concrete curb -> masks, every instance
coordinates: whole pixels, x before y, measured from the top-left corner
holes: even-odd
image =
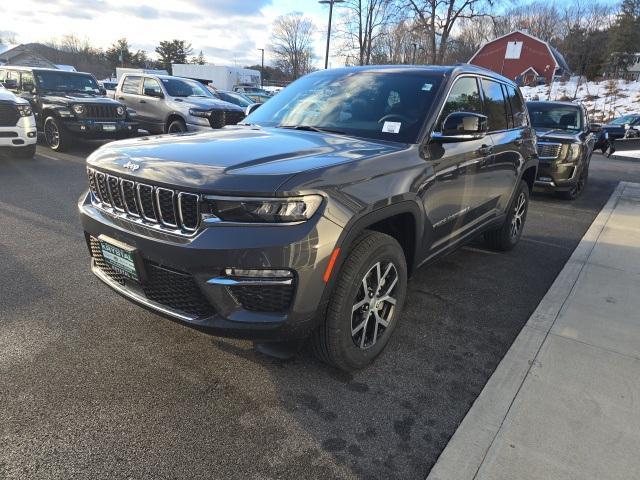
[[[624,191],[627,187],[633,192],[640,191],[639,185],[621,181],[587,231],[560,273],[536,309],[491,377],[452,437],[429,474],[426,480],[471,480],[475,478],[501,427],[510,410],[514,400],[537,357],[540,349],[573,289],[598,239]]]

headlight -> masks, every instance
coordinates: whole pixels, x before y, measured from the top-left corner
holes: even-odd
[[[567,144],[563,145],[563,149],[560,158],[562,159],[560,163],[574,163],[579,159],[581,151],[581,144]]]
[[[116,109],[117,115],[121,117],[125,115],[126,111],[126,108],[123,106],[118,106]]]
[[[22,105],[17,105],[18,112],[21,117],[28,117],[32,115],[32,109],[30,105],[24,105],[20,104]]]
[[[203,220],[247,223],[289,223],[306,221],[312,217],[322,203],[322,197],[318,195],[309,195],[301,197],[277,198],[258,198],[206,197],[202,207]]]
[[[85,110],[85,109],[84,105],[73,105],[72,109],[73,111],[76,115],[80,115],[84,114]]]
[[[207,118],[210,116],[211,112],[210,110],[194,109],[190,109],[189,111],[190,115],[198,117]]]

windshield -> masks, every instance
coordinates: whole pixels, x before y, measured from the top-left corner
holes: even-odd
[[[426,116],[432,105],[442,77],[409,73],[387,72],[334,71],[309,75],[298,80],[282,91],[245,119],[245,123],[274,127],[313,127],[361,137],[408,143],[415,143]]]
[[[239,94],[224,92],[219,91],[218,94],[221,99],[228,102],[244,107],[246,107],[254,103],[254,102],[249,99],[243,95]]]
[[[173,97],[210,97],[214,96],[206,89],[206,87],[198,82],[190,80],[174,78],[160,78],[168,94]]]
[[[623,125],[629,123],[633,123],[640,117],[638,117],[634,115],[626,115],[621,117],[620,117],[611,121],[610,124],[615,125]]]
[[[99,94],[100,90],[96,81],[91,75],[78,73],[47,71],[33,71],[39,88],[46,91],[75,92],[82,92]]]
[[[527,106],[531,122],[534,128],[545,128],[557,130],[582,130],[582,120],[580,110],[578,106],[546,104],[541,103],[537,104],[529,104]]]

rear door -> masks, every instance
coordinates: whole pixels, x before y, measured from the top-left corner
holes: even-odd
[[[487,138],[493,145],[493,151],[482,165],[479,175],[479,187],[485,199],[482,209],[486,212],[497,212],[504,211],[507,207],[516,182],[519,170],[524,161],[520,152],[523,140],[523,132],[522,125],[517,125],[514,119],[508,97],[507,85],[492,79],[481,78],[484,107],[484,112],[488,119],[488,134]]]

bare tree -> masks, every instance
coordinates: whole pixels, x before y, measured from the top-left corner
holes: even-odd
[[[313,52],[312,48],[314,27],[312,21],[304,17],[302,13],[297,12],[278,17],[275,21],[272,34],[270,49],[276,60],[277,67],[283,70],[292,79],[296,79],[303,75],[309,73],[312,69]]]
[[[373,50],[379,39],[384,35],[387,28],[393,21],[393,11],[396,4],[393,0],[346,0],[340,10],[345,13],[342,16],[342,24],[339,32],[343,39],[349,57],[355,56],[359,65],[367,65],[371,63]]]
[[[494,35],[499,36],[504,35],[515,30],[526,30],[531,34],[547,42],[553,42],[562,36],[562,30],[561,13],[554,3],[539,1],[531,4],[517,6],[508,10],[502,15],[494,18]]]
[[[493,5],[493,0],[407,0],[407,4],[414,16],[416,22],[425,32],[428,37],[430,57],[430,63],[437,64],[442,64],[445,58],[454,26],[462,19],[471,19],[487,15],[485,8]]]

